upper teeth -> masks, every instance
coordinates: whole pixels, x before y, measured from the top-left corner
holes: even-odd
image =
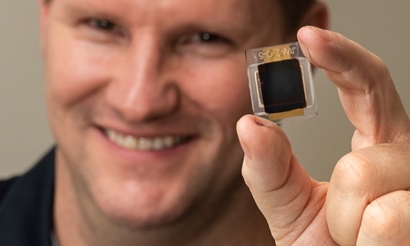
[[[126,135],[110,130],[106,130],[105,132],[108,138],[115,143],[121,146],[129,149],[146,150],[160,150],[173,147],[174,146],[181,142],[183,138],[179,136],[169,136],[149,138],[147,137],[135,137],[130,135]]]

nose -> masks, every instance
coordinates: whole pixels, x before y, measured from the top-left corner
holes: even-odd
[[[131,41],[127,48],[118,53],[117,64],[114,64],[116,73],[107,87],[107,96],[109,104],[120,117],[129,122],[137,122],[148,121],[167,116],[173,113],[178,108],[179,94],[177,85],[167,71],[166,65],[167,55],[160,38],[153,32],[146,32],[146,33],[138,35],[138,39]]]

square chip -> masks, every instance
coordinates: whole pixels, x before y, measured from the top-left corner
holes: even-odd
[[[267,118],[273,121],[281,121],[292,118],[309,118],[317,116],[317,105],[314,99],[311,65],[302,52],[298,43],[290,43],[290,44],[247,50],[246,55],[248,66],[249,85],[251,93],[252,104],[255,115]]]

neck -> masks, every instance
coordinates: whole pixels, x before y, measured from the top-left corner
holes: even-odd
[[[222,241],[224,245],[246,246],[251,245],[274,245],[267,223],[256,206],[248,189],[240,177],[234,189],[230,190],[218,203],[206,204],[197,207],[181,219],[173,223],[153,228],[137,228],[130,226],[116,223],[103,214],[99,214],[96,209],[91,210],[83,207],[72,188],[71,182],[67,182],[67,170],[58,170],[64,167],[57,166],[54,213],[55,231],[60,246],[71,245],[102,245],[142,245],[148,245],[152,246],[159,245],[179,246],[188,245],[220,245]],[[85,211],[94,211],[92,215],[87,215]]]

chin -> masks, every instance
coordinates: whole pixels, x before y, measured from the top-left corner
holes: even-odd
[[[103,208],[105,216],[115,223],[115,224],[124,226],[133,229],[146,229],[162,227],[182,221],[185,216],[188,209],[184,209],[178,204],[167,207],[154,206],[148,207],[135,206],[131,206],[128,204],[118,204],[118,203],[114,206],[107,208]]]
[[[172,189],[161,189],[161,186],[167,187],[164,185],[153,185],[149,187],[134,186],[135,187],[118,187],[114,189],[107,190],[103,193],[99,193],[94,199],[97,206],[104,216],[118,225],[122,225],[134,229],[145,229],[177,223],[187,216],[189,210],[191,211],[194,203],[193,194],[189,195],[182,195],[188,192],[172,192]]]

